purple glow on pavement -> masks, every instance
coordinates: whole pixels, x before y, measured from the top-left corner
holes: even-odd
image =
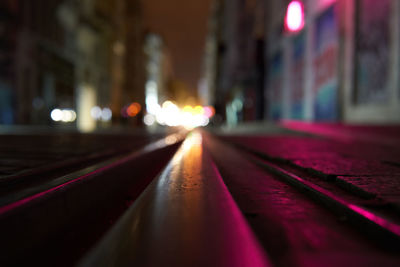
[[[377,216],[377,215],[362,208],[358,206],[352,204],[348,204],[348,207],[359,214],[372,221],[378,225],[384,228],[397,235],[398,236],[400,236],[400,226],[389,221],[381,217]]]
[[[301,178],[273,164],[267,164],[272,167],[299,184],[301,184],[307,188],[312,192],[322,197],[327,201],[331,202],[346,208],[359,215],[378,225],[388,231],[400,237],[400,226],[367,210],[366,209],[350,203],[343,199],[338,197],[331,192],[319,186]]]
[[[360,141],[374,143],[379,143],[394,146],[400,146],[400,125],[394,125],[355,125],[340,123],[320,123],[289,120],[283,120],[279,123],[284,127],[293,130],[319,135],[345,142],[353,142]]]
[[[236,203],[233,199],[220,174],[216,166],[214,161],[210,164],[217,177],[218,182],[223,189],[227,197],[227,201],[228,207],[226,209],[230,211],[235,222],[234,224],[225,224],[227,225],[231,225],[232,229],[231,231],[236,231],[238,235],[242,237],[241,240],[245,241],[244,243],[237,246],[235,246],[236,250],[235,254],[245,259],[252,259],[249,266],[269,266],[270,264],[267,258],[255,236],[246,221],[239,209]],[[224,256],[228,258],[231,256],[233,262],[229,265],[232,266],[237,265],[235,257],[232,257],[233,256],[231,252],[227,251],[227,255]],[[237,237],[230,235],[231,240],[226,241],[232,244],[238,243]],[[231,220],[228,217],[227,220]]]
[[[128,156],[120,159],[97,169],[89,172],[77,178],[71,180],[59,185],[43,191],[21,199],[6,205],[0,207],[0,216],[12,210],[31,203],[65,188],[80,181],[93,176],[97,174],[110,169],[116,167],[129,161],[137,157],[141,154],[146,153],[160,149],[168,145],[172,145],[182,139],[182,134],[173,134],[153,143],[147,145],[139,151],[134,152]]]
[[[112,165],[101,168],[89,173],[65,183],[44,191],[33,195],[22,199],[4,206],[0,208],[0,215],[4,215],[3,214],[21,206],[32,202],[40,199],[40,198],[53,193],[64,188],[71,184],[73,184],[82,180],[88,177],[96,174],[111,168],[121,163],[122,162],[119,162]]]

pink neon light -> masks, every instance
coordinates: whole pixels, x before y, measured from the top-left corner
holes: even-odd
[[[304,10],[302,2],[294,0],[288,5],[287,11],[285,19],[285,25],[286,29],[292,32],[295,32],[301,30],[304,26]]]

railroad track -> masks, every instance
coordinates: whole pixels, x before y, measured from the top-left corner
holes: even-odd
[[[368,265],[374,261],[378,264],[399,265],[399,259],[397,255],[400,249],[400,224],[398,208],[379,197],[329,177],[319,175],[294,165],[289,161],[275,158],[237,142],[225,141],[223,136],[216,137],[206,133],[206,143],[229,190],[249,222],[266,251],[270,251],[270,256],[276,265],[307,266],[312,265],[323,266],[330,265],[348,266],[354,264],[358,266]],[[327,260],[341,250],[346,256],[338,255],[335,260],[328,265]],[[360,251],[365,254],[363,260],[358,260]],[[305,256],[311,251],[316,254],[310,257]],[[276,242],[271,242],[270,237],[277,238]],[[319,240],[323,245],[317,244],[312,240]],[[350,245],[355,247],[344,249],[340,249]],[[292,239],[302,240],[300,244]],[[325,255],[325,259],[321,259],[319,255]],[[290,251],[289,255],[281,251]],[[315,232],[306,228],[314,228]],[[292,233],[294,228],[298,233]]]
[[[293,186],[329,208],[343,215],[345,219],[351,221],[375,239],[380,241],[382,245],[395,250],[400,250],[400,247],[396,246],[400,241],[400,224],[398,211],[393,207],[386,208],[387,204],[381,199],[357,188],[352,187],[345,191],[347,185],[343,187],[325,180],[322,177],[316,178],[300,169],[297,169],[285,163],[274,160],[267,156],[248,149],[244,147],[240,147],[241,150],[248,154],[251,161],[264,168],[269,172],[274,174],[285,182]]]
[[[10,194],[4,194],[1,198],[0,215],[1,243],[0,266],[22,266],[39,264],[47,266],[70,266],[101,236],[136,198],[165,165],[175,152],[184,137],[182,134],[173,134],[128,153],[122,153],[83,168],[55,178],[45,179],[39,184],[21,186]],[[18,183],[11,182],[10,186],[24,184],[24,180]]]
[[[333,181],[311,174],[284,161],[280,161],[258,151],[228,141],[205,131],[194,131],[182,142],[184,136],[176,135],[143,149],[64,176],[38,188],[17,199],[12,199],[0,208],[0,224],[3,243],[2,266],[38,263],[47,266],[133,266],[379,266],[399,266],[400,237],[398,211],[376,196],[340,185]]]

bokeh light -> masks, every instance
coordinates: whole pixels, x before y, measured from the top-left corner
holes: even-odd
[[[155,116],[151,114],[146,114],[143,119],[144,124],[148,126],[151,126],[155,124],[156,120]]]
[[[110,121],[112,118],[112,112],[110,108],[103,108],[101,115],[102,122],[103,121]]]
[[[301,30],[304,26],[304,10],[303,5],[301,1],[293,0],[295,1],[290,2],[288,6],[286,15],[285,20],[285,25],[286,29],[292,32],[296,32]]]
[[[193,129],[197,127],[204,126],[208,125],[211,117],[215,114],[214,108],[210,106],[204,107],[199,105],[193,106],[188,105],[184,105],[183,108],[179,108],[173,101],[167,100],[161,105],[155,114],[151,114],[148,110],[143,120],[146,125],[150,126],[155,124],[156,121],[160,125],[171,126],[169,127],[181,126],[189,130]]]
[[[64,123],[72,122],[76,120],[77,116],[75,111],[71,109],[53,109],[50,114],[51,119],[56,122],[66,122]]]
[[[93,119],[98,120],[101,118],[102,113],[102,109],[98,106],[95,106],[91,108],[91,115]]]

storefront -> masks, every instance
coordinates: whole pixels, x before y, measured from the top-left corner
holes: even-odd
[[[279,10],[283,12],[274,12],[267,29],[267,34],[270,45],[268,49],[268,66],[266,92],[269,110],[267,115],[271,119],[289,119],[330,122],[342,121],[351,122],[400,122],[400,86],[398,75],[400,56],[400,20],[399,16],[400,2],[393,0],[376,1],[370,0],[353,0],[349,1],[339,0],[315,0],[301,1],[293,0],[284,4],[280,1],[271,2],[272,10]]]

